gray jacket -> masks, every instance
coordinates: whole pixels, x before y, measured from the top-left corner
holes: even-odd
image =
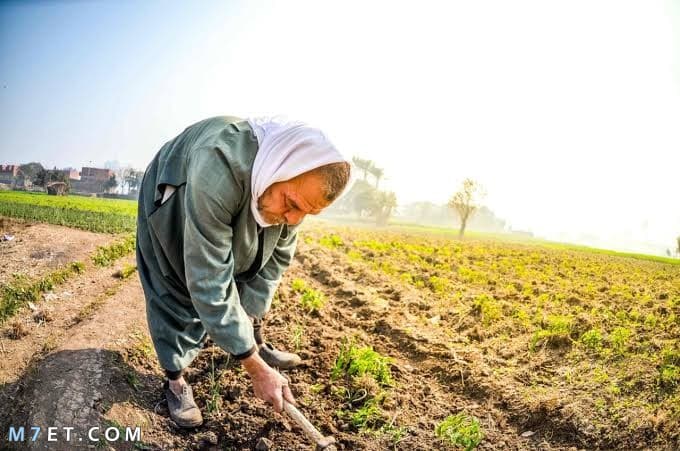
[[[252,327],[248,315],[261,318],[268,310],[282,274],[291,262],[297,243],[297,227],[282,225],[262,228],[261,260],[256,268],[251,268],[257,257],[259,227],[250,210],[251,193],[250,184],[251,171],[258,148],[257,138],[247,122],[237,118],[222,116],[198,122],[164,145],[146,170],[140,192],[138,222],[138,257],[140,276],[147,300],[150,330],[161,362],[180,361],[182,366],[194,356],[182,357],[187,346],[163,345],[176,339],[170,335],[190,334],[186,343],[198,342],[206,331],[219,346],[232,354],[241,355],[251,352],[255,346]],[[164,185],[176,186],[176,191],[161,205]],[[196,317],[205,330],[195,324]]]

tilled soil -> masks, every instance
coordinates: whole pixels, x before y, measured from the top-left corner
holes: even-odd
[[[303,366],[287,373],[300,408],[323,433],[335,436],[340,449],[444,449],[448,446],[435,437],[434,427],[447,416],[461,412],[478,417],[486,435],[478,449],[576,449],[577,442],[562,431],[545,428],[537,416],[520,417],[505,410],[503,397],[474,379],[489,369],[479,365],[479,356],[464,348],[451,350],[426,328],[406,327],[425,303],[414,290],[393,286],[388,279],[323,248],[300,241],[295,260],[282,280],[272,311],[266,318],[266,338],[279,347],[298,351],[305,361]],[[263,439],[271,449],[314,449],[296,425],[254,397],[248,377],[237,362],[210,342],[191,366],[187,376],[205,420],[201,427],[191,430],[180,430],[168,416],[161,389],[162,377],[147,333],[143,293],[135,275],[119,287],[92,316],[69,327],[52,350],[41,354],[20,376],[5,384],[0,391],[16,400],[1,421],[5,432],[10,424],[29,424],[74,426],[83,438],[87,427],[140,427],[142,443],[100,442],[96,446],[118,449],[252,449]],[[338,394],[343,381],[331,381],[330,372],[344,338],[351,338],[395,359],[392,368],[394,384],[382,406],[387,431],[358,431],[338,411],[352,409],[351,401]],[[291,281],[297,277],[326,294],[328,301],[317,315],[302,310],[298,295],[290,290]],[[49,444],[51,449],[70,449],[94,445],[90,442],[64,443]]]

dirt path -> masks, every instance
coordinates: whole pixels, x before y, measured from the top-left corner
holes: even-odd
[[[501,409],[494,393],[466,389],[466,381],[472,377],[468,366],[477,357],[462,350],[456,353],[438,344],[434,339],[409,328],[408,310],[422,308],[423,302],[412,294],[393,287],[384,278],[348,264],[328,251],[301,243],[295,260],[283,280],[272,312],[268,315],[266,333],[271,342],[289,349],[298,345],[306,365],[288,373],[301,409],[326,433],[334,434],[342,449],[384,449],[425,450],[446,448],[434,435],[434,426],[448,415],[464,411],[481,419],[486,437],[478,449],[574,449],[543,434],[530,438],[520,438],[522,431]],[[5,431],[11,425],[74,426],[73,436],[86,439],[77,443],[53,442],[49,449],[70,449],[87,446],[88,427],[141,427],[141,440],[136,449],[253,449],[260,438],[266,438],[275,449],[313,449],[300,431],[253,396],[247,376],[229,356],[213,345],[204,350],[192,365],[188,377],[206,422],[197,430],[179,430],[168,417],[160,386],[160,372],[148,337],[143,296],[136,275],[106,292],[103,278],[89,291],[105,295],[98,302],[96,293],[80,303],[81,309],[90,302],[99,305],[92,316],[74,324],[76,307],[58,323],[53,321],[51,327],[59,330],[53,346],[26,368],[10,374],[0,392],[14,401],[1,423]],[[396,433],[360,433],[335,413],[344,406],[328,376],[344,337],[355,337],[394,359],[393,372],[395,382],[384,408]],[[291,280],[299,278],[328,295],[329,301],[319,315],[309,315],[301,309],[297,295],[290,291]],[[108,443],[101,441],[96,446],[130,450],[133,444],[121,442]],[[406,305],[405,313],[394,314],[395,307]],[[35,338],[32,346],[40,347],[40,340]],[[37,450],[46,443],[32,444]]]
[[[57,348],[69,333],[70,329],[84,319],[95,313],[97,308],[119,289],[123,282],[114,275],[126,264],[134,264],[134,257],[130,256],[118,261],[114,266],[101,268],[94,266],[87,259],[84,273],[67,281],[50,292],[43,295],[43,300],[35,304],[35,312],[28,307],[22,308],[17,314],[0,327],[0,352],[3,357],[0,361],[0,384],[14,383],[26,370],[32,360]]]
[[[139,302],[139,287],[135,285],[135,279],[122,280],[116,277],[118,270],[125,265],[134,263],[134,257],[128,256],[110,267],[100,268],[89,265],[84,273],[66,282],[47,294],[46,298],[36,304],[36,312],[25,306],[0,329],[2,359],[0,364],[0,404],[11,407],[3,410],[0,420],[5,435],[10,425],[25,425],[69,426],[84,414],[82,403],[91,403],[95,397],[101,374],[99,362],[105,353],[102,347],[106,337],[113,337],[130,324],[129,312],[138,310],[137,306],[131,309],[132,303]],[[20,328],[20,336],[14,336]]]
[[[115,235],[96,233],[48,224],[28,222],[4,217],[0,217],[0,236],[6,234],[12,237],[12,241],[0,241],[0,283],[6,283],[10,281],[14,274],[20,274],[30,279],[34,278],[67,263],[75,261],[87,262],[97,246],[104,245],[116,239]]]

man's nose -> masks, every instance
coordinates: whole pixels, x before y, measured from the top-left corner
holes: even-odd
[[[299,224],[302,220],[304,218],[305,214],[301,212],[290,212],[285,215],[286,222],[290,225],[295,225]]]

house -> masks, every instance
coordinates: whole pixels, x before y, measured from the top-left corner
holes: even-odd
[[[15,183],[19,170],[19,165],[2,164],[0,167],[0,183],[5,184],[12,185]]]
[[[79,179],[74,179],[70,176],[71,187],[73,192],[86,193],[90,194],[95,193],[102,193],[107,191],[105,185],[114,173],[112,170],[92,167],[82,167]]]
[[[77,169],[68,167],[70,168],[67,168],[61,169],[58,171],[62,173],[70,180],[81,180],[81,176],[79,171]]]
[[[110,169],[105,169],[89,167],[82,167],[80,174],[81,181],[86,182],[105,182],[110,179],[111,176],[114,175],[114,171]]]

